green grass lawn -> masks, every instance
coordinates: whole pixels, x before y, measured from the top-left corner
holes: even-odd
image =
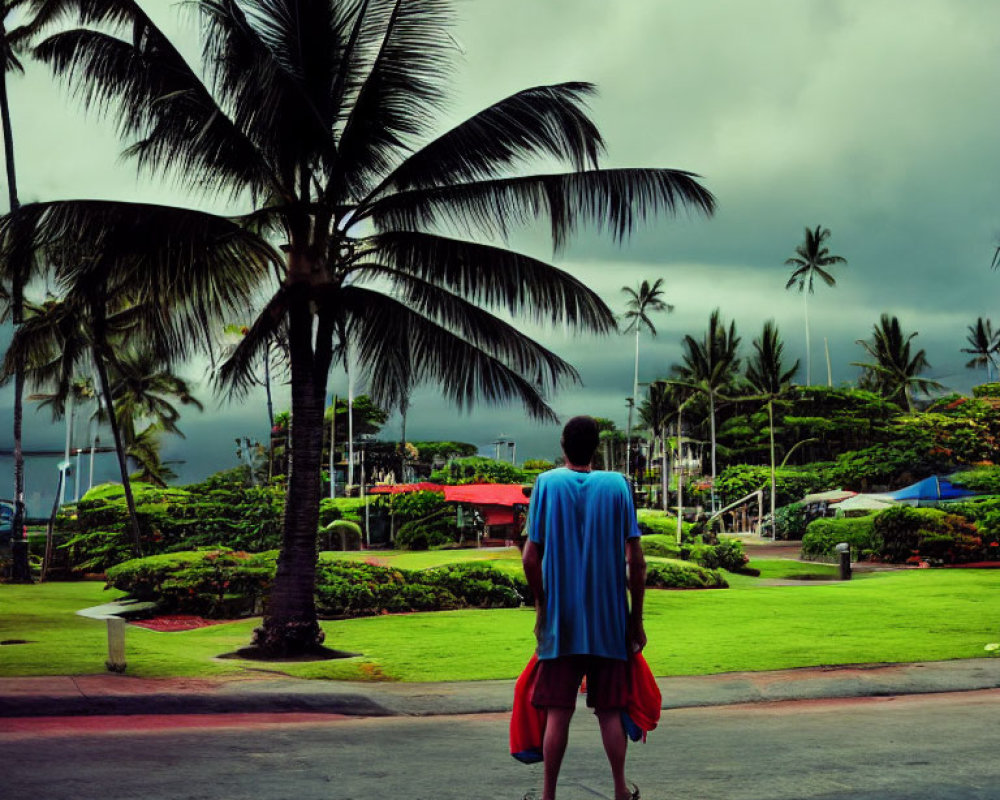
[[[656,675],[679,675],[848,663],[931,660],[983,656],[983,644],[1000,638],[1000,570],[915,570],[867,574],[844,584],[768,586],[766,580],[836,569],[790,561],[753,561],[762,578],[726,575],[733,588],[713,591],[650,591],[647,595],[647,657]],[[313,678],[425,681],[514,678],[532,651],[532,613],[529,608],[393,615],[323,623],[330,647],[362,654],[356,658],[294,664],[254,663],[213,658],[247,644],[257,620],[245,620],[187,632],[159,633],[131,626],[127,635],[128,674],[146,677],[228,675],[264,671]],[[0,640],[27,639],[32,644],[0,646],[0,675],[72,674],[101,672],[106,651],[104,623],[75,615],[76,610],[111,600],[120,593],[103,590],[103,583],[84,582],[26,586],[0,585]],[[454,561],[455,552],[379,554],[402,567],[417,568]],[[495,563],[505,569],[517,568],[516,552],[496,554]]]

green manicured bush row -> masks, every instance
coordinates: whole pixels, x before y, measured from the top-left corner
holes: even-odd
[[[807,559],[826,556],[834,556],[836,544],[844,542],[850,544],[853,561],[868,558],[878,549],[874,536],[874,516],[868,516],[845,518],[819,518],[810,523],[805,534],[802,538],[802,556]]]
[[[250,614],[259,609],[259,602],[269,589],[275,571],[276,555],[274,551],[255,554],[216,549],[155,555],[126,561],[107,569],[108,586],[127,592],[136,599],[157,602],[161,611],[194,613],[209,617],[236,617]]]
[[[695,589],[728,588],[728,584],[719,571],[705,568],[689,562],[671,559],[666,559],[647,562],[647,576],[646,583],[647,587],[658,589]]]
[[[716,545],[696,543],[684,543],[678,546],[674,537],[663,534],[643,535],[641,540],[644,553],[648,556],[660,557],[690,561],[700,566],[710,569],[724,569],[731,572],[740,572],[748,562],[742,542],[732,537],[721,537]]]
[[[829,518],[814,520],[809,526],[803,541],[802,553],[805,558],[834,555],[836,543],[845,542],[850,543],[854,559],[874,558],[893,563],[925,561],[934,564],[968,563],[983,560],[996,560],[1000,555],[1000,540],[995,530],[982,530],[966,517],[932,508],[916,508],[897,506],[869,516],[843,519]]]
[[[529,598],[526,581],[512,577],[487,564],[450,565],[423,571],[402,570],[364,562],[344,561],[324,561],[317,568],[316,607],[321,615],[333,617],[361,616],[386,612],[427,611],[467,607],[489,608],[516,607]],[[276,551],[254,554],[215,549],[158,555],[124,562],[108,569],[108,585],[139,599],[158,601],[161,612],[185,612],[211,617],[237,617],[259,612],[262,598],[266,596],[275,572],[277,556]]]
[[[637,509],[637,519],[639,528],[644,536],[651,534],[660,534],[667,536],[676,542],[676,515],[670,514],[661,510],[651,509]],[[693,541],[694,537],[693,530],[694,524],[682,520],[682,541]]]

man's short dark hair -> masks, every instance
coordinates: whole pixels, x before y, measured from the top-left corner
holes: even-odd
[[[595,419],[589,416],[577,416],[570,419],[563,428],[561,443],[564,454],[571,464],[579,466],[590,465],[599,442],[599,431]]]

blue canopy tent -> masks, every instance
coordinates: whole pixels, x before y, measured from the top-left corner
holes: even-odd
[[[934,506],[943,501],[958,500],[975,496],[980,493],[957,486],[947,479],[937,476],[932,476],[902,489],[882,495],[903,504],[914,506]]]

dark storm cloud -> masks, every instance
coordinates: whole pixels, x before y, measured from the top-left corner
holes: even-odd
[[[893,312],[928,352],[935,378],[964,390],[978,377],[963,367],[966,327],[994,310],[1000,276],[988,268],[1000,231],[1000,146],[1000,5],[990,0],[754,0],[621,0],[482,0],[458,5],[454,102],[438,126],[443,129],[496,100],[526,86],[568,80],[594,80],[601,92],[591,106],[608,144],[608,166],[670,166],[700,173],[720,202],[714,220],[686,216],[653,221],[619,248],[606,238],[584,233],[555,263],[593,286],[618,311],[623,310],[621,286],[662,277],[676,313],[657,317],[658,338],[642,335],[640,381],[662,377],[679,357],[682,334],[701,335],[713,307],[737,323],[747,353],[765,318],[777,320],[791,356],[804,358],[803,298],[783,289],[790,270],[783,263],[802,238],[805,225],[831,228],[831,250],[849,259],[833,290],[821,286],[810,300],[813,380],[825,381],[824,339],[829,345],[834,384],[856,379],[863,353],[855,340],[868,336],[881,311]],[[25,199],[91,196],[177,202],[179,198],[162,182],[136,179],[131,168],[120,164],[109,124],[84,120],[37,66],[11,83],[21,188]],[[625,423],[625,398],[632,392],[632,339],[626,336],[595,338],[539,330],[541,341],[578,367],[583,381],[551,399],[558,414],[593,413]],[[486,451],[499,433],[517,440],[519,456],[551,457],[558,445],[558,426],[533,423],[517,406],[456,414],[430,386],[416,394],[407,424],[408,438],[451,438],[474,442]],[[169,443],[167,455],[183,459],[182,476],[194,477],[235,463],[233,438],[266,431],[260,397],[183,418],[187,441]],[[514,245],[535,255],[552,258],[543,226],[517,233]],[[61,429],[33,417],[32,433],[59,441]],[[161,22],[172,19],[170,4],[146,4]],[[197,53],[191,30],[180,28],[186,52]],[[391,419],[385,433],[398,436],[399,419]]]

